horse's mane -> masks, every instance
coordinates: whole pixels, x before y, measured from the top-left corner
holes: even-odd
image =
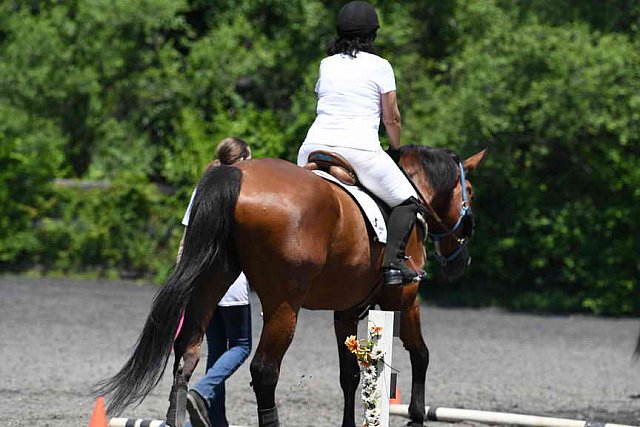
[[[407,145],[402,147],[402,151],[415,151],[417,152],[425,170],[429,181],[436,193],[446,193],[451,191],[456,185],[458,176],[457,165],[458,156],[455,152],[449,149],[414,145]]]

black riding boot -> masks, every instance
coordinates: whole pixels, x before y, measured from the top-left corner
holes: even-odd
[[[415,270],[407,265],[405,253],[407,242],[416,220],[416,215],[420,210],[421,206],[419,201],[412,196],[399,205],[392,209],[389,220],[388,229],[387,242],[382,265],[384,278],[384,283],[388,285],[401,285],[412,281],[418,279],[419,275]]]

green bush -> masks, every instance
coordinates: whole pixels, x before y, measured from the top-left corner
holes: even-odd
[[[164,275],[173,263],[183,229],[179,222],[183,211],[177,207],[176,198],[161,194],[153,185],[116,183],[111,188],[60,188],[56,190],[54,202],[43,214],[36,230],[36,237],[41,243],[41,249],[34,255],[34,261],[46,271],[79,272],[93,272],[110,275],[117,274],[126,277],[140,277],[156,274]]]
[[[343,3],[314,0],[271,0],[251,1],[97,0],[90,2],[0,2],[0,270],[43,266],[46,271],[117,273],[127,276],[163,276],[172,263],[181,230],[179,221],[192,189],[220,139],[233,134],[249,140],[256,155],[293,159],[315,115],[314,85],[325,45],[333,38],[335,15]],[[424,289],[428,297],[443,303],[496,304],[521,309],[585,311],[602,314],[640,314],[639,282],[640,155],[640,6],[634,0],[575,2],[559,7],[555,1],[475,0],[375,2],[382,25],[375,45],[396,71],[404,143],[452,147],[464,157],[488,146],[489,156],[472,178],[477,196],[478,233],[471,248],[475,266],[463,280],[446,288],[435,284]],[[51,187],[53,178],[109,181],[111,188],[86,190]],[[158,188],[176,190],[172,195],[158,192]]]
[[[50,195],[49,183],[62,163],[62,138],[50,121],[28,114],[21,110],[0,103],[0,266],[7,268],[18,266],[27,261],[29,253],[37,249],[40,245],[32,230],[35,221]]]
[[[478,303],[496,303],[517,308],[586,311],[603,314],[637,314],[640,310],[638,292],[640,236],[640,162],[638,141],[640,137],[640,53],[628,35],[591,32],[586,25],[576,24],[554,27],[532,22],[518,25],[499,9],[492,9],[491,21],[502,24],[489,27],[480,39],[466,41],[464,50],[452,58],[448,83],[435,86],[425,138],[444,144],[456,137],[462,152],[471,152],[487,144],[491,153],[474,178],[478,197],[479,232],[473,247],[476,263],[471,275],[450,290],[440,289],[433,294],[451,301],[472,298]],[[486,16],[485,2],[474,2],[465,13],[472,24]]]

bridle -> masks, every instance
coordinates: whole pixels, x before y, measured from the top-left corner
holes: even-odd
[[[429,231],[428,236],[433,240],[435,251],[435,259],[443,266],[457,257],[466,247],[472,238],[474,230],[473,223],[473,215],[468,197],[464,168],[461,161],[457,161],[460,172],[460,176],[462,199],[461,206],[456,223],[450,228],[436,215],[435,219],[445,231],[437,233]],[[441,249],[441,240],[446,237],[454,234],[465,222],[465,220],[469,221],[470,227],[469,231],[465,233],[463,237],[454,236],[457,243],[457,247],[450,255],[443,255]]]
[[[464,168],[462,162],[456,157],[454,157],[460,171],[460,178],[462,194],[462,202],[457,221],[452,227],[448,227],[440,217],[417,186],[402,167],[398,164],[400,168],[405,174],[416,191],[419,197],[421,202],[426,209],[428,214],[435,220],[437,225],[444,231],[440,232],[433,232],[429,229],[427,233],[428,237],[433,241],[435,252],[434,258],[443,266],[447,265],[451,261],[461,254],[463,250],[467,247],[474,233],[474,226],[473,215],[468,196]],[[456,249],[450,255],[443,255],[441,247],[441,240],[446,237],[453,235],[464,223],[468,220],[469,229],[463,237],[454,236],[457,243]]]

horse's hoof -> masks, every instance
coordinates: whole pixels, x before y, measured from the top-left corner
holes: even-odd
[[[169,400],[169,407],[166,418],[166,425],[173,427],[183,427],[186,416],[186,403],[187,387],[185,384],[177,385],[174,384],[171,390]]]
[[[273,408],[265,409],[258,409],[258,413],[259,427],[279,427],[279,422],[277,410],[277,407],[274,406]]]

